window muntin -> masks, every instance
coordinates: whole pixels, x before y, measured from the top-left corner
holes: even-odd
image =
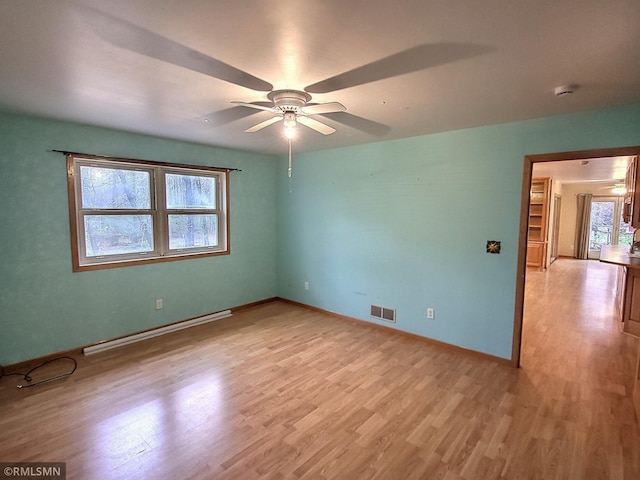
[[[112,159],[99,159],[68,155],[71,222],[75,271],[157,261],[173,260],[201,255],[228,254],[228,218],[227,209],[228,171],[210,168],[161,164]]]

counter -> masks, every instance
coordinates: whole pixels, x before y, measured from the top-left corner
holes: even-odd
[[[601,262],[613,264],[634,269],[640,269],[640,258],[629,256],[629,246],[623,245],[604,245],[601,247],[600,258]]]
[[[617,297],[619,299],[616,303],[621,313],[624,331],[633,335],[640,336],[640,258],[629,256],[629,246],[610,245],[601,247],[600,261],[620,266],[618,274]],[[633,400],[637,418],[640,422],[640,349],[639,347],[634,381]]]
[[[619,266],[616,290],[616,307],[623,325],[623,331],[636,336],[640,336],[640,258],[632,257],[629,254],[629,247],[621,245],[607,245],[601,247],[600,260],[602,262]]]

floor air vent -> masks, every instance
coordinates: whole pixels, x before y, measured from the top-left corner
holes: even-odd
[[[393,309],[372,305],[371,305],[370,309],[370,313],[371,317],[377,318],[395,323],[396,319],[396,311]]]

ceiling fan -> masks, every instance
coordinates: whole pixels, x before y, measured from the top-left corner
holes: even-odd
[[[345,106],[338,102],[320,103],[310,103],[312,94],[323,94],[382,80],[488,53],[492,48],[476,44],[452,42],[442,42],[421,44],[312,84],[301,90],[274,90],[273,84],[210,56],[156,33],[91,7],[77,7],[92,26],[93,32],[119,47],[255,91],[267,92],[271,105],[260,102],[250,103],[238,101],[232,102],[235,106],[211,114],[211,123],[216,126],[239,120],[261,110],[272,113],[273,117],[247,128],[246,132],[256,132],[282,120],[286,128],[293,128],[299,123],[324,135],[335,132],[334,128],[312,117],[318,115],[377,137],[383,136],[390,130],[389,126],[346,112]]]
[[[308,104],[312,97],[308,92],[294,90],[273,90],[266,97],[273,102],[273,106],[267,106],[239,101],[232,101],[231,103],[268,112],[275,114],[275,116],[254,125],[244,131],[251,133],[258,131],[280,121],[284,122],[286,136],[292,139],[296,127],[299,123],[324,135],[334,134],[335,129],[328,125],[311,117],[315,115],[334,113],[346,111],[346,107],[338,102],[332,102],[316,104]]]

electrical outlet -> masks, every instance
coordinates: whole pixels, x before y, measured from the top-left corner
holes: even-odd
[[[156,309],[158,310],[163,309],[163,299],[159,298],[161,299],[156,299]]]
[[[427,311],[427,319],[434,319],[435,315],[435,312],[433,308],[428,308]]]
[[[304,284],[304,288],[305,290],[309,290],[309,282],[306,282],[305,280]]]

